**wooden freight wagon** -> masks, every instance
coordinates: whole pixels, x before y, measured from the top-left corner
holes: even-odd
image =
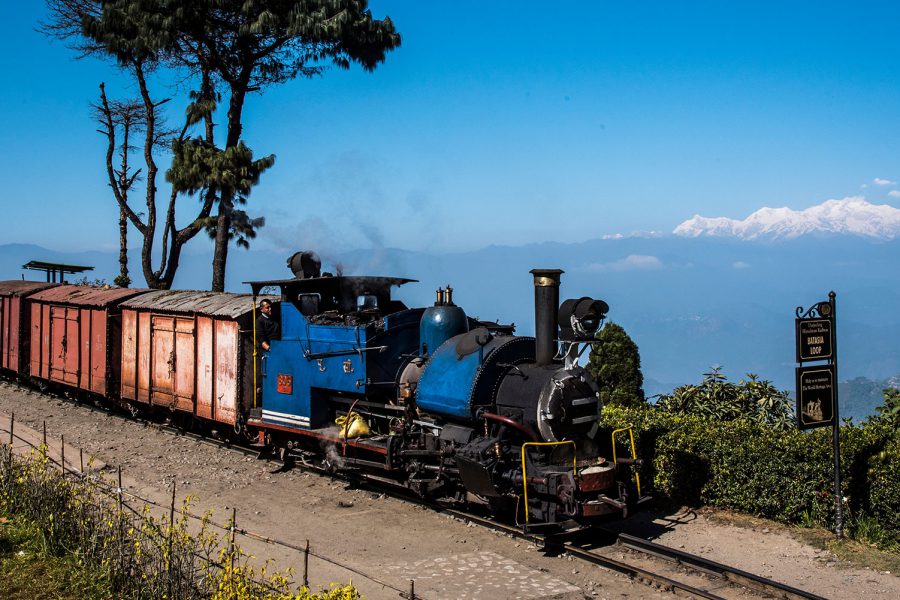
[[[24,300],[27,296],[56,285],[51,283],[15,280],[0,282],[0,369],[11,371],[19,375],[27,375],[28,361],[28,353],[30,337],[30,313]]]
[[[162,406],[234,426],[253,397],[252,295],[190,291],[154,291],[122,303],[123,348],[121,366],[121,397],[135,402]]]
[[[120,362],[121,344],[119,303],[147,291],[140,289],[109,288],[75,285],[59,285],[28,296],[31,317],[30,354],[30,375],[104,396],[117,393],[118,388],[118,366]]]

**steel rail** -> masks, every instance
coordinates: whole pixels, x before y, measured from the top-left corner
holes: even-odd
[[[617,543],[621,546],[696,569],[711,574],[748,589],[788,600],[802,599],[809,600],[825,600],[823,597],[731,566],[720,563],[638,537],[627,534],[618,534]]]

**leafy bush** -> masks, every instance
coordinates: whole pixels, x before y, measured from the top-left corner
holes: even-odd
[[[900,428],[900,390],[891,388],[883,389],[884,399],[883,404],[876,408],[878,418],[895,429]]]
[[[705,415],[676,413],[659,407],[605,407],[600,423],[607,429],[632,424],[644,463],[641,472],[642,481],[652,486],[654,492],[691,506],[707,505],[731,509],[788,523],[829,526],[834,523],[833,456],[831,429],[820,429],[809,432],[774,427],[761,420],[741,418],[722,421]],[[900,433],[881,420],[873,419],[858,426],[845,425],[840,428],[841,446],[842,495],[848,524],[866,525],[872,518],[883,528],[883,540],[900,541]]]
[[[154,516],[146,505],[139,510],[114,500],[114,484],[100,480],[66,478],[49,463],[44,446],[25,459],[15,456],[8,445],[0,443],[0,515],[10,514],[38,532],[43,550],[47,555],[72,556],[90,581],[124,599],[161,598],[190,600],[204,598],[239,600],[358,600],[359,592],[351,586],[332,585],[330,589],[314,592],[304,587],[295,590],[288,578],[289,573],[270,572],[267,564],[257,568],[239,545],[212,531],[211,514],[204,515],[198,525],[190,521],[190,498],[185,499],[182,508],[171,520]]]
[[[748,419],[783,430],[792,429],[796,424],[792,403],[786,392],[777,390],[768,380],[759,380],[756,374],[749,373],[746,379],[736,384],[728,382],[726,376],[720,372],[720,367],[714,367],[711,372],[704,374],[704,379],[700,385],[686,385],[678,387],[670,394],[660,396],[656,405],[663,410],[675,414],[696,415],[722,421],[730,421],[738,419]]]

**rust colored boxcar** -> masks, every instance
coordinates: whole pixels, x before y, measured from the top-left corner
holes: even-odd
[[[13,280],[0,282],[0,369],[8,370],[23,375],[27,373],[30,323],[30,314],[23,300],[29,295],[57,285],[52,283]]]
[[[121,397],[132,401],[168,407],[206,419],[235,425],[244,409],[243,402],[252,402],[253,375],[252,354],[252,296],[224,293],[192,291],[153,291],[122,303],[123,339]]]
[[[75,285],[61,285],[31,295],[28,299],[31,315],[31,349],[30,372],[32,376],[102,395],[115,394],[118,389],[118,368],[121,352],[120,312],[119,304],[124,300],[146,292],[147,290],[114,288],[108,289]]]

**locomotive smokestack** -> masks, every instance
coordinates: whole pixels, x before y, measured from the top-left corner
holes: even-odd
[[[560,276],[564,271],[557,269],[534,269],[529,272],[534,276],[535,296],[535,324],[536,364],[541,366],[550,364],[556,354],[558,334],[557,323],[557,313],[559,305],[559,294]]]

